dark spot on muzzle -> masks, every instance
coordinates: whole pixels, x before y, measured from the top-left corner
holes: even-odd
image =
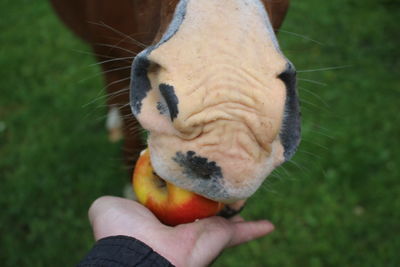
[[[175,157],[171,158],[176,162],[183,168],[183,171],[186,176],[195,179],[201,179],[206,180],[223,178],[222,169],[213,161],[208,161],[208,159],[203,157],[197,156],[194,151],[189,151],[184,154],[181,152],[177,152]]]
[[[174,88],[173,86],[167,84],[161,83],[159,87],[160,92],[164,99],[168,108],[171,120],[172,121],[176,118],[179,112],[178,107],[179,100],[175,93]]]
[[[161,102],[157,102],[157,109],[161,115],[164,115],[168,113],[168,107],[166,106],[167,105]]]
[[[288,63],[285,71],[281,73],[278,77],[282,80],[286,87],[285,115],[284,117],[282,129],[280,135],[281,141],[284,148],[284,156],[286,161],[290,160],[290,159],[295,153],[300,142],[301,127],[300,124],[300,116],[301,118],[300,109],[298,95],[296,87],[296,71],[294,67],[291,63]]]

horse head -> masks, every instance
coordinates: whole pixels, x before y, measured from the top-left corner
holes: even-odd
[[[283,54],[279,47],[265,4],[259,0],[183,0],[179,1],[165,1],[159,33],[153,44],[137,55],[132,65],[131,98],[131,109],[142,127],[148,131],[148,144],[154,170],[160,177],[178,186],[216,200],[228,203],[247,198],[255,192],[272,170],[292,157],[300,141],[300,119],[299,104],[296,88],[296,72],[294,66]]]

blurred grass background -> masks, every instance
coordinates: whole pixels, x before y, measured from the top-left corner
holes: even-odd
[[[303,141],[294,159],[276,170],[249,202],[243,214],[247,219],[268,218],[276,224],[276,232],[265,238],[227,251],[216,261],[215,266],[400,266],[400,155],[400,133],[399,32],[398,21],[400,10],[399,2],[394,0],[344,0],[328,1],[308,0],[300,1],[294,0],[279,38],[283,50],[299,70],[299,90],[302,104],[303,124]],[[0,220],[0,261],[2,266],[71,266],[78,262],[94,243],[87,217],[87,209],[93,200],[102,195],[121,195],[127,176],[121,161],[121,144],[108,143],[105,127],[105,104],[103,98],[87,105],[97,97],[103,86],[101,76],[85,79],[99,73],[98,66],[89,66],[95,62],[87,46],[78,40],[59,22],[46,1],[4,0],[0,2]],[[331,66],[339,69],[322,70]]]

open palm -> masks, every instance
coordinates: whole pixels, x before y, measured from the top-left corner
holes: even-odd
[[[229,220],[216,216],[196,221],[192,223],[179,225],[174,227],[170,227],[163,224],[146,208],[137,202],[121,198],[105,196],[98,199],[93,203],[89,211],[89,216],[93,229],[96,240],[110,236],[123,235],[133,237],[145,243],[158,253],[163,256],[176,266],[205,266],[212,262],[221,252],[225,248],[241,244],[265,235],[271,232],[274,227],[270,222],[264,220],[260,221],[247,222],[239,216],[234,217]]]

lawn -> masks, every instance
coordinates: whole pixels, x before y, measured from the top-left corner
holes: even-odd
[[[279,37],[283,51],[297,67],[302,108],[303,138],[297,154],[292,160],[276,170],[249,202],[242,215],[248,219],[269,218],[276,226],[276,231],[267,237],[227,251],[215,262],[215,266],[400,266],[400,88],[399,75],[400,63],[398,19],[400,12],[400,4],[394,0],[339,0],[333,1],[293,0],[291,8]],[[59,22],[46,1],[4,0],[0,2],[0,187],[0,261],[2,266],[71,266],[78,262],[94,243],[87,217],[87,210],[92,201],[102,195],[121,195],[128,178],[121,160],[121,143],[109,144],[104,126],[106,109],[102,89],[102,79],[88,47],[77,39]]]

